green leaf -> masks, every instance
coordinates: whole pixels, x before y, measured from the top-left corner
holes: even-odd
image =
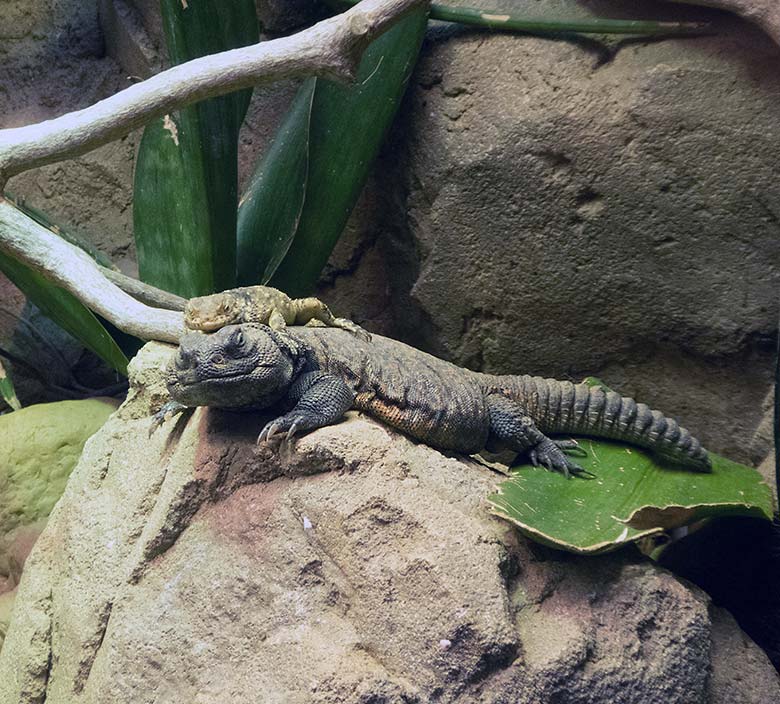
[[[772,519],[772,492],[756,470],[711,453],[712,472],[699,473],[664,465],[642,449],[611,442],[586,439],[580,442],[587,455],[576,462],[595,475],[595,480],[567,479],[561,474],[525,465],[516,469],[510,479],[500,484],[497,493],[488,497],[491,512],[510,521],[532,539],[560,549],[583,554],[609,551],[641,538],[712,516],[737,515]]]
[[[364,54],[355,85],[345,86],[318,78],[315,82],[309,133],[308,176],[295,199],[303,198],[303,206],[296,231],[289,245],[287,233],[282,237],[272,235],[266,225],[261,229],[240,228],[238,258],[242,265],[241,285],[257,283],[256,274],[262,266],[278,259],[282,249],[290,247],[271,280],[272,284],[295,296],[308,294],[314,287],[318,277],[343,229],[367,178],[368,173],[399,105],[407,82],[418,56],[427,21],[427,7],[420,7],[410,12],[393,27],[372,43]],[[244,200],[259,198],[268,203],[278,203],[289,197],[291,176],[265,180],[257,187],[269,193],[248,192]],[[265,171],[281,174],[300,161],[300,151],[289,155],[278,149],[276,158],[282,163],[263,162]],[[298,107],[300,125],[291,128],[292,113],[284,124],[287,129],[299,134],[304,131],[305,116]],[[258,264],[243,264],[246,258],[255,256],[257,251],[269,251]],[[307,82],[301,91],[311,90]]]
[[[238,216],[239,256],[237,264],[239,282],[266,284],[288,251],[297,230],[305,199],[309,164],[309,144],[311,112],[316,83],[316,78],[310,78],[301,87],[284,121],[277,132],[274,140],[252,177],[239,206]]]
[[[119,373],[126,375],[128,360],[115,341],[93,313],[68,292],[52,283],[40,274],[5,254],[0,252],[0,270],[47,316],[104,360]]]
[[[135,234],[141,280],[186,297],[201,295],[235,286],[237,194],[237,159],[239,130],[251,98],[251,89],[210,99],[149,124],[144,131],[136,164],[133,209]],[[174,65],[197,57],[258,42],[259,36],[254,0],[182,2],[178,0],[161,0],[162,14],[170,60]]]
[[[4,367],[0,360],[0,395],[12,410],[21,410],[21,405],[16,394],[13,384]]]
[[[502,31],[542,34],[581,33],[655,35],[685,34],[690,35],[702,34],[709,30],[710,24],[699,22],[678,22],[668,21],[604,19],[597,17],[564,18],[530,17],[523,12],[517,13],[505,2],[497,2],[498,8],[454,6],[437,3],[430,3],[430,19],[438,20]],[[337,7],[347,7],[355,5],[360,0],[325,0],[327,5]]]

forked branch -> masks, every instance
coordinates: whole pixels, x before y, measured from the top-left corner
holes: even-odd
[[[10,177],[32,168],[80,155],[125,135],[152,120],[198,101],[269,81],[299,76],[318,75],[341,81],[354,79],[363,52],[368,44],[414,6],[420,5],[424,0],[364,0],[345,13],[335,16],[293,35],[199,58],[173,67],[82,110],[30,126],[0,130],[0,192]]]

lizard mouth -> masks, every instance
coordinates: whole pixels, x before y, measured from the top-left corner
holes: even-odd
[[[244,380],[250,375],[243,371],[229,374],[224,374],[217,376],[212,376],[205,378],[186,378],[177,377],[177,383],[184,388],[191,388],[197,386],[205,386],[227,381],[230,382]]]

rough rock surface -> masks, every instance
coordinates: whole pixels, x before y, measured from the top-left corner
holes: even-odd
[[[90,105],[130,85],[131,79],[105,52],[103,36],[99,26],[96,0],[14,0],[0,4],[0,59],[4,68],[0,84],[0,128],[18,126],[40,121]],[[132,168],[135,145],[134,134],[81,157],[25,172],[9,181],[8,190],[86,235],[100,248],[128,269],[132,268],[131,233]]]
[[[780,253],[780,184],[773,176],[780,118],[780,50],[759,31],[730,18],[718,37],[604,45],[442,31],[430,34],[395,133],[393,152],[384,165],[397,173],[383,190],[394,198],[383,215],[393,237],[378,240],[398,273],[393,279],[399,335],[465,365],[493,372],[526,371],[552,376],[596,374],[623,392],[672,410],[711,447],[737,459],[761,460],[747,451],[770,379],[771,348],[767,343],[776,327]]]
[[[463,459],[444,456],[358,416],[311,434],[279,453],[254,445],[261,417],[198,410],[188,419],[170,422],[148,440],[149,409],[163,397],[159,371],[171,349],[149,344],[133,362],[131,397],[87,445],[82,459],[28,561],[0,662],[0,703],[246,702],[323,703],[481,702],[762,703],[780,698],[780,682],[762,652],[741,633],[729,616],[711,606],[705,595],[630,553],[580,560],[527,544],[508,525],[488,515],[483,500],[497,479],[490,471]]]

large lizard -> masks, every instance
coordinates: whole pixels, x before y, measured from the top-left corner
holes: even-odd
[[[213,334],[191,333],[183,338],[166,374],[172,400],[156,415],[157,424],[170,412],[200,405],[232,409],[265,409],[280,404],[288,410],[264,426],[258,440],[265,441],[280,433],[287,437],[337,422],[349,408],[356,408],[435,448],[473,454],[485,449],[492,451],[506,449],[527,455],[531,462],[569,475],[585,472],[564,453],[576,445],[573,440],[553,440],[548,435],[575,434],[619,440],[649,449],[663,459],[699,470],[708,470],[711,462],[698,440],[671,418],[619,394],[583,384],[519,375],[494,376],[464,369],[393,340],[375,335],[370,343],[338,329],[300,327],[277,332],[259,323],[226,326]]]

